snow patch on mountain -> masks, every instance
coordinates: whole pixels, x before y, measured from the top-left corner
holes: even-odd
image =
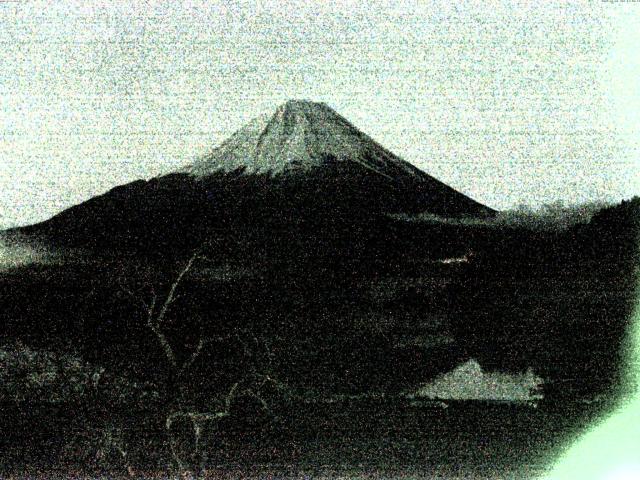
[[[415,397],[419,398],[445,400],[479,400],[525,402],[530,402],[542,399],[541,390],[543,380],[530,369],[523,373],[484,372],[476,360],[472,359],[453,370],[440,376],[430,383],[422,387],[416,392]]]

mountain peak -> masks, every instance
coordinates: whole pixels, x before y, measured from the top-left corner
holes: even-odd
[[[283,103],[277,108],[276,112],[308,112],[320,110],[329,110],[333,111],[326,103],[322,102],[316,102],[308,100],[300,99],[290,99]]]
[[[272,115],[263,115],[252,120],[219,146],[186,168],[185,172],[200,178],[217,173],[241,170],[248,174],[281,174],[293,171],[306,171],[323,165],[328,158],[353,162],[386,176],[385,169],[390,163],[406,175],[416,175],[417,170],[385,149],[359,130],[325,103],[293,99],[278,106]]]
[[[353,200],[371,204],[386,203],[389,210],[426,210],[436,214],[487,213],[488,209],[447,186],[390,152],[356,127],[326,104],[304,100],[289,100],[276,108],[274,113],[255,118],[217,147],[182,171],[197,180],[217,178],[219,174],[234,172],[243,176],[264,175],[280,179],[295,179],[296,184],[305,184],[317,190],[336,191],[331,195],[354,196]]]

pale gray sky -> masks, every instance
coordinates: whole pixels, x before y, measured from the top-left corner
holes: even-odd
[[[69,206],[127,181],[171,171],[209,150],[254,116],[270,111],[290,97],[324,101],[391,150],[445,182],[491,207],[504,208],[520,203],[537,204],[561,199],[570,202],[627,197],[640,191],[640,55],[640,3],[602,2],[435,2],[381,1],[145,2],[139,0],[128,2],[0,2],[0,227],[42,220]]]

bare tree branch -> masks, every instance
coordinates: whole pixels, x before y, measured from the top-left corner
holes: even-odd
[[[154,289],[152,288],[153,294],[152,292],[152,297],[151,302],[148,308],[148,319],[150,323],[152,318],[153,318],[153,314],[154,314],[157,301],[157,296],[155,293]]]
[[[160,328],[165,318],[169,308],[178,298],[176,292],[186,274],[191,270],[195,261],[201,257],[199,250],[192,255],[185,265],[179,272],[176,278],[173,282],[159,312],[156,315],[156,308],[158,304],[158,296],[153,285],[149,285],[151,296],[150,301],[146,301],[141,297],[140,292],[133,292],[125,285],[120,282],[120,287],[126,294],[143,307],[147,317],[147,325],[156,337],[167,359],[177,376],[181,376],[186,369],[190,367],[200,354],[205,342],[201,339],[196,349],[191,356],[189,360],[180,366],[174,351],[168,339]]]
[[[156,325],[160,325],[163,321],[170,305],[175,301],[175,297],[176,291],[182,281],[184,277],[189,271],[192,267],[194,263],[199,256],[199,252],[195,252],[192,256],[188,261],[184,267],[179,273],[175,281],[173,282],[161,309],[155,320]]]
[[[261,405],[263,409],[271,415],[272,415],[272,412],[266,401],[262,398],[262,396],[252,389],[247,389],[243,392],[245,393],[249,396],[257,400]]]
[[[183,364],[178,373],[178,377],[181,377],[193,364],[197,359],[202,351],[203,347],[210,342],[203,337],[201,337],[196,348],[192,353],[189,359],[185,362]]]
[[[148,325],[158,340],[169,362],[175,371],[178,369],[178,363],[174,352],[171,346],[163,332],[154,324],[150,321]]]
[[[225,399],[225,411],[229,412],[231,407],[231,404],[236,393],[237,389],[239,385],[239,382],[236,382],[231,388],[227,395]]]
[[[229,416],[233,400],[237,394],[237,389],[240,383],[236,381],[227,394],[224,404],[224,409],[217,412],[204,412],[182,411],[176,411],[167,416],[165,424],[167,430],[170,430],[174,422],[180,419],[188,419],[195,423],[196,422],[200,423],[207,421],[214,421]]]

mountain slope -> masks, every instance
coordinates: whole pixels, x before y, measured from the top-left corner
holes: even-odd
[[[271,117],[264,116],[256,118],[234,134],[221,145],[182,171],[202,181],[215,175],[234,172],[244,175],[262,175],[287,183],[312,183],[321,180],[331,193],[350,201],[386,211],[426,211],[443,215],[461,215],[482,216],[492,214],[491,210],[454,190],[398,157],[367,136],[325,104],[291,99],[279,107]]]

